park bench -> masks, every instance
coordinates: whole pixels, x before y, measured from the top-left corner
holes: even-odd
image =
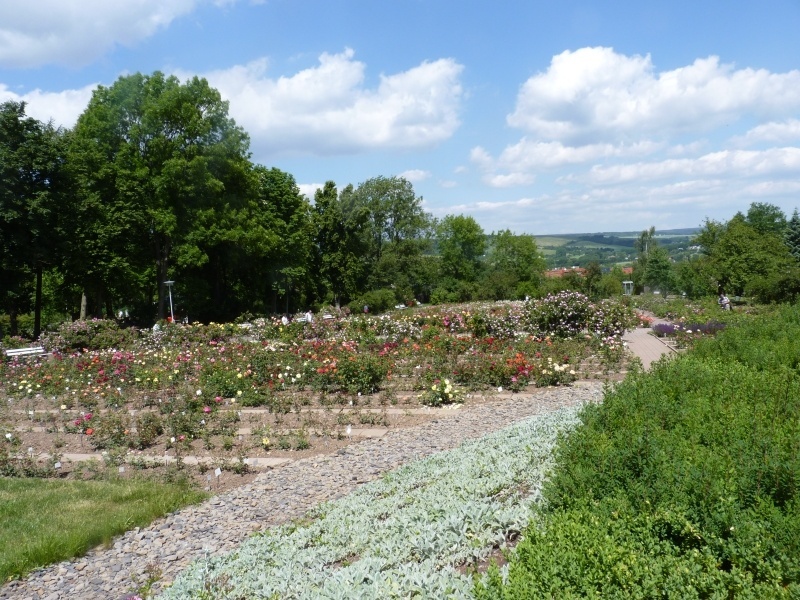
[[[43,356],[47,354],[42,346],[33,347],[10,349],[5,349],[5,355],[10,359]]]

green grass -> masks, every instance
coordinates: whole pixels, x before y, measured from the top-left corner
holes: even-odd
[[[2,477],[0,481],[0,581],[22,576],[34,569],[81,555],[97,545],[110,543],[113,537],[135,527],[142,526],[185,505],[201,501],[206,496],[181,484],[164,484],[141,480],[87,481],[62,481],[8,478]]]

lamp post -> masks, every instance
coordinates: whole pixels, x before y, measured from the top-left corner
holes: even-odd
[[[174,322],[173,304],[172,300],[171,289],[175,282],[171,280],[163,282],[168,288],[169,299],[170,309],[170,319],[173,324]]]

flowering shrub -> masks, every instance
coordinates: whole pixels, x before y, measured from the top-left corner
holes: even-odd
[[[554,295],[549,295],[542,299],[536,299],[528,302],[527,318],[534,332],[561,338],[573,337],[584,331],[592,307],[588,297],[577,292],[565,291]]]
[[[462,393],[453,386],[449,379],[437,380],[427,391],[418,396],[424,405],[436,407],[447,404],[459,403],[462,397]]]
[[[120,329],[116,321],[108,319],[90,319],[61,324],[55,332],[45,332],[40,338],[41,346],[50,351],[68,351],[74,349],[106,349],[118,347],[131,343],[137,338],[138,333],[135,329],[129,328]]]
[[[612,336],[622,336],[627,329],[631,329],[637,325],[637,319],[633,309],[619,302],[606,299],[592,305],[588,313],[587,324],[587,328],[589,332],[602,338],[606,338]]]

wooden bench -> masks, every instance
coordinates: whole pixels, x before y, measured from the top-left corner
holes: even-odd
[[[10,359],[43,356],[47,354],[42,346],[38,346],[36,347],[32,347],[12,349],[5,349],[5,355]]]

